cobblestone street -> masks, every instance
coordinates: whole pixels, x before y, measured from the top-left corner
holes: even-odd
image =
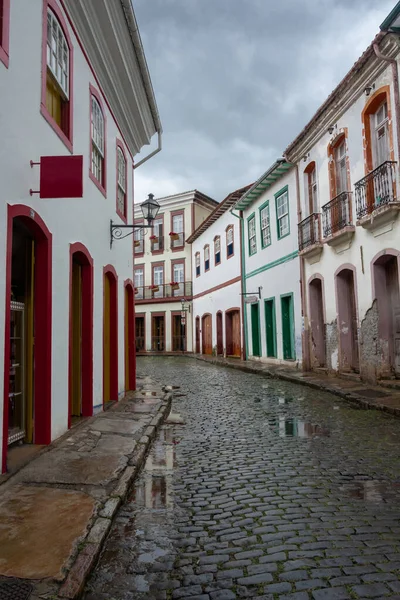
[[[356,598],[400,598],[400,420],[381,412],[358,410],[332,395],[293,384],[214,366],[185,357],[157,357],[138,359],[138,373],[163,384],[179,386],[172,408],[185,419],[185,425],[165,425],[155,442],[143,472],[130,496],[119,512],[97,567],[87,586],[85,600],[183,599],[200,600],[228,600],[236,598],[340,600]]]

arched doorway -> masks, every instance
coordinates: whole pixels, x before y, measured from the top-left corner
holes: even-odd
[[[212,319],[210,314],[207,314],[202,317],[202,353],[208,355],[212,355]]]
[[[240,330],[241,326],[240,321],[240,308],[233,308],[228,310],[225,314],[226,346],[226,355],[233,357],[241,357],[241,334]]]
[[[342,267],[335,275],[336,279],[336,290],[338,317],[339,343],[339,353],[340,359],[339,366],[341,371],[359,371],[358,333],[357,328],[357,312],[356,303],[355,270],[352,265]]]
[[[103,406],[109,402],[118,400],[118,294],[117,290],[118,280],[116,272],[113,266],[109,265],[104,267],[103,276],[104,280],[103,319]]]
[[[136,389],[136,365],[135,328],[134,305],[134,289],[133,282],[129,279],[124,282],[125,290],[125,326],[124,330],[125,334],[125,391],[131,391]]]
[[[197,316],[195,322],[195,352],[198,354],[200,354],[200,318],[201,317]]]
[[[399,259],[400,253],[395,250],[385,250],[376,257],[372,263],[374,291],[377,302],[378,316],[378,332],[382,355],[382,361],[381,370],[388,370],[388,375],[391,374],[400,377],[400,304],[399,281]]]
[[[3,436],[2,473],[7,470],[7,451],[10,444],[20,441],[38,444],[48,444],[51,440],[51,374],[52,288],[52,235],[43,221],[32,208],[22,205],[9,205],[7,220],[6,289],[5,320]]]
[[[69,364],[69,428],[73,419],[82,416],[87,417],[93,415],[93,259],[84,245],[80,243],[70,244],[70,297]]]
[[[320,277],[314,277],[309,284],[310,319],[311,339],[311,349],[314,366],[321,367],[325,367],[326,363],[325,333],[324,312],[324,306],[322,280]]]
[[[217,355],[223,355],[224,350],[223,347],[223,320],[222,313],[220,310],[216,315],[216,322],[217,344]]]

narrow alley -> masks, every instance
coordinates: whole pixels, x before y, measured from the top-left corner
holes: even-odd
[[[400,477],[400,420],[380,412],[358,410],[332,395],[289,383],[211,365],[185,357],[146,357],[138,360],[138,373],[160,383],[178,386],[172,408],[185,419],[185,425],[164,425],[156,439],[143,471],[126,502],[120,509],[96,569],[87,585],[85,600],[120,600],[153,599],[229,600],[234,598],[340,600],[356,598],[400,598]]]

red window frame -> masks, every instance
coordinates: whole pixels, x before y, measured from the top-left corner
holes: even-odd
[[[9,66],[9,46],[10,24],[10,0],[0,0],[0,60],[5,66],[7,69]]]
[[[107,178],[107,117],[103,101],[99,92],[90,83],[89,88],[90,115],[89,122],[89,177],[106,198],[107,196],[106,188]],[[92,125],[91,127],[92,119],[92,96],[94,96],[98,103],[102,112],[104,120],[104,155],[103,182],[99,182],[92,172]]]
[[[127,223],[127,218],[128,180],[128,162],[126,152],[124,147],[121,141],[117,138],[116,145],[116,211],[118,215],[125,224]],[[124,213],[122,214],[119,209],[118,204],[118,188],[119,190],[118,181],[118,177],[119,171],[118,167],[119,149],[120,149],[124,157],[125,161],[125,186],[124,209]]]
[[[72,154],[73,150],[73,107],[74,103],[73,90],[73,67],[74,63],[73,56],[74,50],[66,21],[61,10],[55,0],[43,0],[42,29],[42,73],[41,104],[40,111],[42,115],[65,145]],[[64,132],[49,113],[46,106],[47,74],[47,13],[49,8],[52,11],[58,20],[65,36],[69,50],[69,96],[68,107],[66,113],[66,119],[65,128],[68,133]],[[8,0],[2,0],[7,4]],[[3,14],[3,22],[4,20],[4,12]]]

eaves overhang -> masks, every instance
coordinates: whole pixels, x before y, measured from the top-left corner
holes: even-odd
[[[238,201],[233,208],[239,210],[244,210],[255,201],[268,189],[294,166],[284,159],[279,159],[264,173]]]
[[[380,26],[380,31],[399,33],[400,31],[400,0],[386,18]]]

